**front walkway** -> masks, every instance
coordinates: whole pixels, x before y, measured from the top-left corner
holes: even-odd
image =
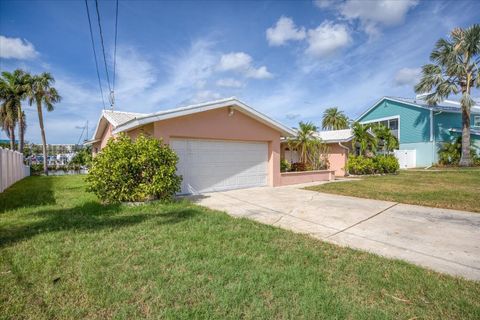
[[[214,209],[225,211],[234,217],[245,217],[264,223],[307,234],[319,239],[341,245],[368,251],[384,256],[402,259],[437,271],[465,277],[469,279],[480,280],[480,214],[467,212],[410,205],[314,192],[301,189],[298,185],[274,188],[268,187],[237,190],[207,194],[192,198],[196,203]]]

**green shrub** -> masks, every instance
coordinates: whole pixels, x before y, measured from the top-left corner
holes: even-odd
[[[281,159],[280,162],[280,168],[281,172],[287,172],[291,170],[291,165],[287,160],[283,159]]]
[[[176,175],[176,166],[178,158],[175,152],[158,140],[141,135],[134,141],[122,133],[115,139],[111,139],[100,153],[94,157],[86,180],[88,184],[88,191],[95,193],[100,199],[106,202],[142,201],[154,199],[170,200],[176,192],[180,192],[181,177]]]
[[[375,173],[375,163],[374,163],[372,158],[368,158],[361,155],[357,156],[351,156],[348,158],[347,165],[347,169],[350,174],[359,175],[371,174]]]
[[[377,155],[377,156],[373,158],[373,160],[375,164],[376,169],[376,173],[385,174],[393,173],[397,173],[398,172],[400,168],[398,160],[395,156],[391,155]]]
[[[378,155],[372,158],[365,157],[360,155],[361,156],[350,156],[347,162],[347,169],[350,174],[358,175],[375,174],[386,174],[397,173],[399,169],[399,164],[397,159],[392,155]]]
[[[39,163],[37,164],[32,164],[30,165],[30,169],[31,175],[41,175],[43,172],[43,164]]]

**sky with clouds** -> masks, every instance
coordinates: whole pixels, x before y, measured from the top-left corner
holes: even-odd
[[[226,97],[235,96],[260,111],[290,126],[295,126],[300,120],[320,123],[322,113],[327,107],[337,106],[353,119],[382,96],[414,97],[413,86],[418,78],[419,68],[426,63],[435,42],[455,27],[466,27],[479,21],[480,1],[356,0],[319,0],[315,1],[171,1],[119,1],[116,83],[115,87],[116,109],[135,112],[152,112]],[[85,122],[89,121],[91,133],[103,108],[96,72],[85,5],[84,1],[57,1],[0,1],[0,67],[3,72],[21,68],[34,73],[51,72],[56,80],[56,86],[63,98],[54,111],[45,115],[47,139],[48,143],[77,143]],[[112,78],[115,11],[115,1],[98,1],[104,36],[108,70]],[[100,49],[98,25],[94,1],[88,0],[106,104],[108,108],[108,86]],[[33,107],[25,106],[28,125],[26,139],[32,142],[40,142],[37,116]],[[6,138],[2,131],[0,138]]]

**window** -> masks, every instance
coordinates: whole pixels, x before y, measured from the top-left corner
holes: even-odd
[[[480,127],[480,116],[474,116],[473,126],[476,127]]]
[[[371,122],[372,125],[380,124],[385,126],[390,129],[393,135],[398,139],[399,139],[399,118],[395,118],[393,119],[383,120],[381,121]],[[479,123],[480,126],[480,116],[478,121]]]

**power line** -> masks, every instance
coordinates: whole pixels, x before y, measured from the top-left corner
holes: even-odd
[[[102,86],[100,76],[98,64],[96,52],[95,45],[92,28],[89,10],[88,4],[87,0],[85,0],[86,7],[90,33],[91,37],[93,51],[96,69],[97,76],[102,99],[103,108],[105,111],[105,104]]]
[[[114,93],[115,89],[116,71],[116,58],[117,44],[117,40],[118,20],[118,6],[119,2],[120,1],[116,0],[116,8],[115,27],[115,33],[114,50],[113,69],[113,76],[112,87],[113,89],[111,93],[112,97],[111,96],[112,104],[112,109],[116,101],[115,100]]]
[[[107,64],[105,50],[104,42],[103,38],[103,34],[101,24],[101,19],[99,11],[98,0],[95,0],[97,16],[98,23],[102,49],[104,61],[105,70],[107,79],[107,81],[110,93],[112,92],[111,88],[110,81]]]

